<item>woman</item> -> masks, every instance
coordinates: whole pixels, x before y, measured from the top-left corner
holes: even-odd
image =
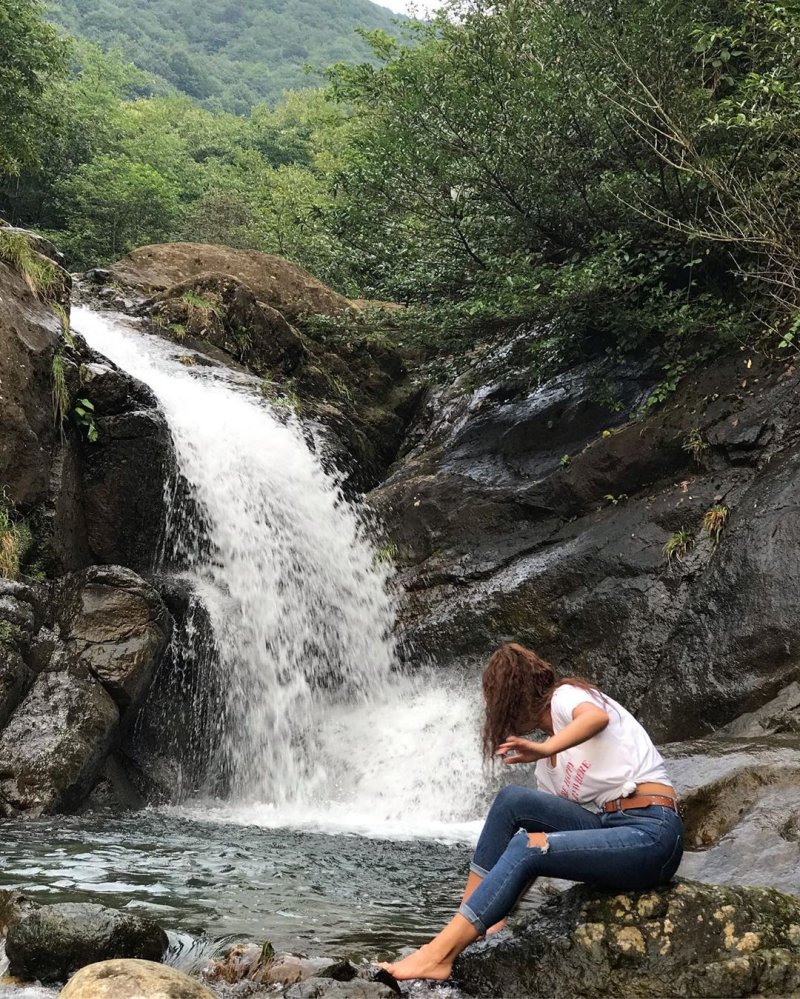
[[[538,790],[514,785],[503,788],[495,798],[477,845],[459,912],[431,942],[395,964],[381,965],[397,979],[448,979],[455,957],[474,940],[501,927],[520,897],[540,874],[620,890],[648,889],[670,881],[682,856],[682,823],[677,812],[676,798],[661,757],[643,728],[627,710],[586,681],[572,677],[557,682],[551,665],[517,643],[507,643],[494,652],[482,676],[485,710],[483,745],[485,756],[499,755],[508,765],[535,762]],[[526,732],[541,729],[550,736],[539,743],[509,733]]]

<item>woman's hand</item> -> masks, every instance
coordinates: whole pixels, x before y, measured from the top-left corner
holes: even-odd
[[[548,748],[547,741],[541,743],[510,735],[496,750],[496,755],[502,757],[504,762],[508,765],[533,762],[547,757],[552,754],[552,749]]]

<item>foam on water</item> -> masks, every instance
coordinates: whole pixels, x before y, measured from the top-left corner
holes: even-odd
[[[344,499],[297,420],[272,410],[258,392],[256,380],[216,366],[182,364],[177,357],[190,353],[160,338],[142,333],[130,320],[75,307],[72,324],[95,349],[150,386],[158,398],[172,432],[179,472],[189,487],[189,498],[169,508],[168,545],[207,606],[218,651],[222,699],[219,709],[221,759],[231,790],[225,803],[184,803],[183,808],[220,821],[399,837],[414,836],[464,840],[473,838],[483,787],[476,736],[477,689],[425,675],[407,676],[398,670],[393,639],[394,613],[386,567],[377,559],[357,512]]]

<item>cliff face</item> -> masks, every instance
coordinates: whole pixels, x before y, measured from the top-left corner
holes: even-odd
[[[61,268],[57,252],[43,240],[4,227],[0,235],[30,248],[26,268],[0,261],[0,483],[2,571],[0,581],[0,815],[31,814],[76,808],[104,776],[145,694],[168,641],[173,621],[156,591],[135,573],[152,571],[160,538],[164,486],[173,458],[167,426],[149,389],[92,351],[69,328],[69,276]]]
[[[645,371],[612,369],[602,362],[571,371],[530,392],[517,376],[466,390],[465,379],[433,394],[409,438],[411,446],[372,497],[398,550],[406,589],[405,630],[414,652],[440,663],[478,666],[501,640],[516,639],[549,656],[563,674],[587,674],[636,711],[657,737],[677,739],[709,731],[764,703],[797,676],[800,661],[797,546],[800,539],[800,426],[797,409],[800,374],[792,364],[772,364],[738,351],[699,370],[660,406],[641,411],[653,381]]]

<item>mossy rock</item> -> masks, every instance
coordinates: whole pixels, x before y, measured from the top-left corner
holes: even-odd
[[[642,893],[613,894],[578,886],[558,896],[508,934],[500,934],[470,948],[457,961],[453,975],[466,993],[508,999],[579,995],[603,997],[728,997],[797,995],[800,990],[800,899],[768,888],[714,886],[686,881]]]

